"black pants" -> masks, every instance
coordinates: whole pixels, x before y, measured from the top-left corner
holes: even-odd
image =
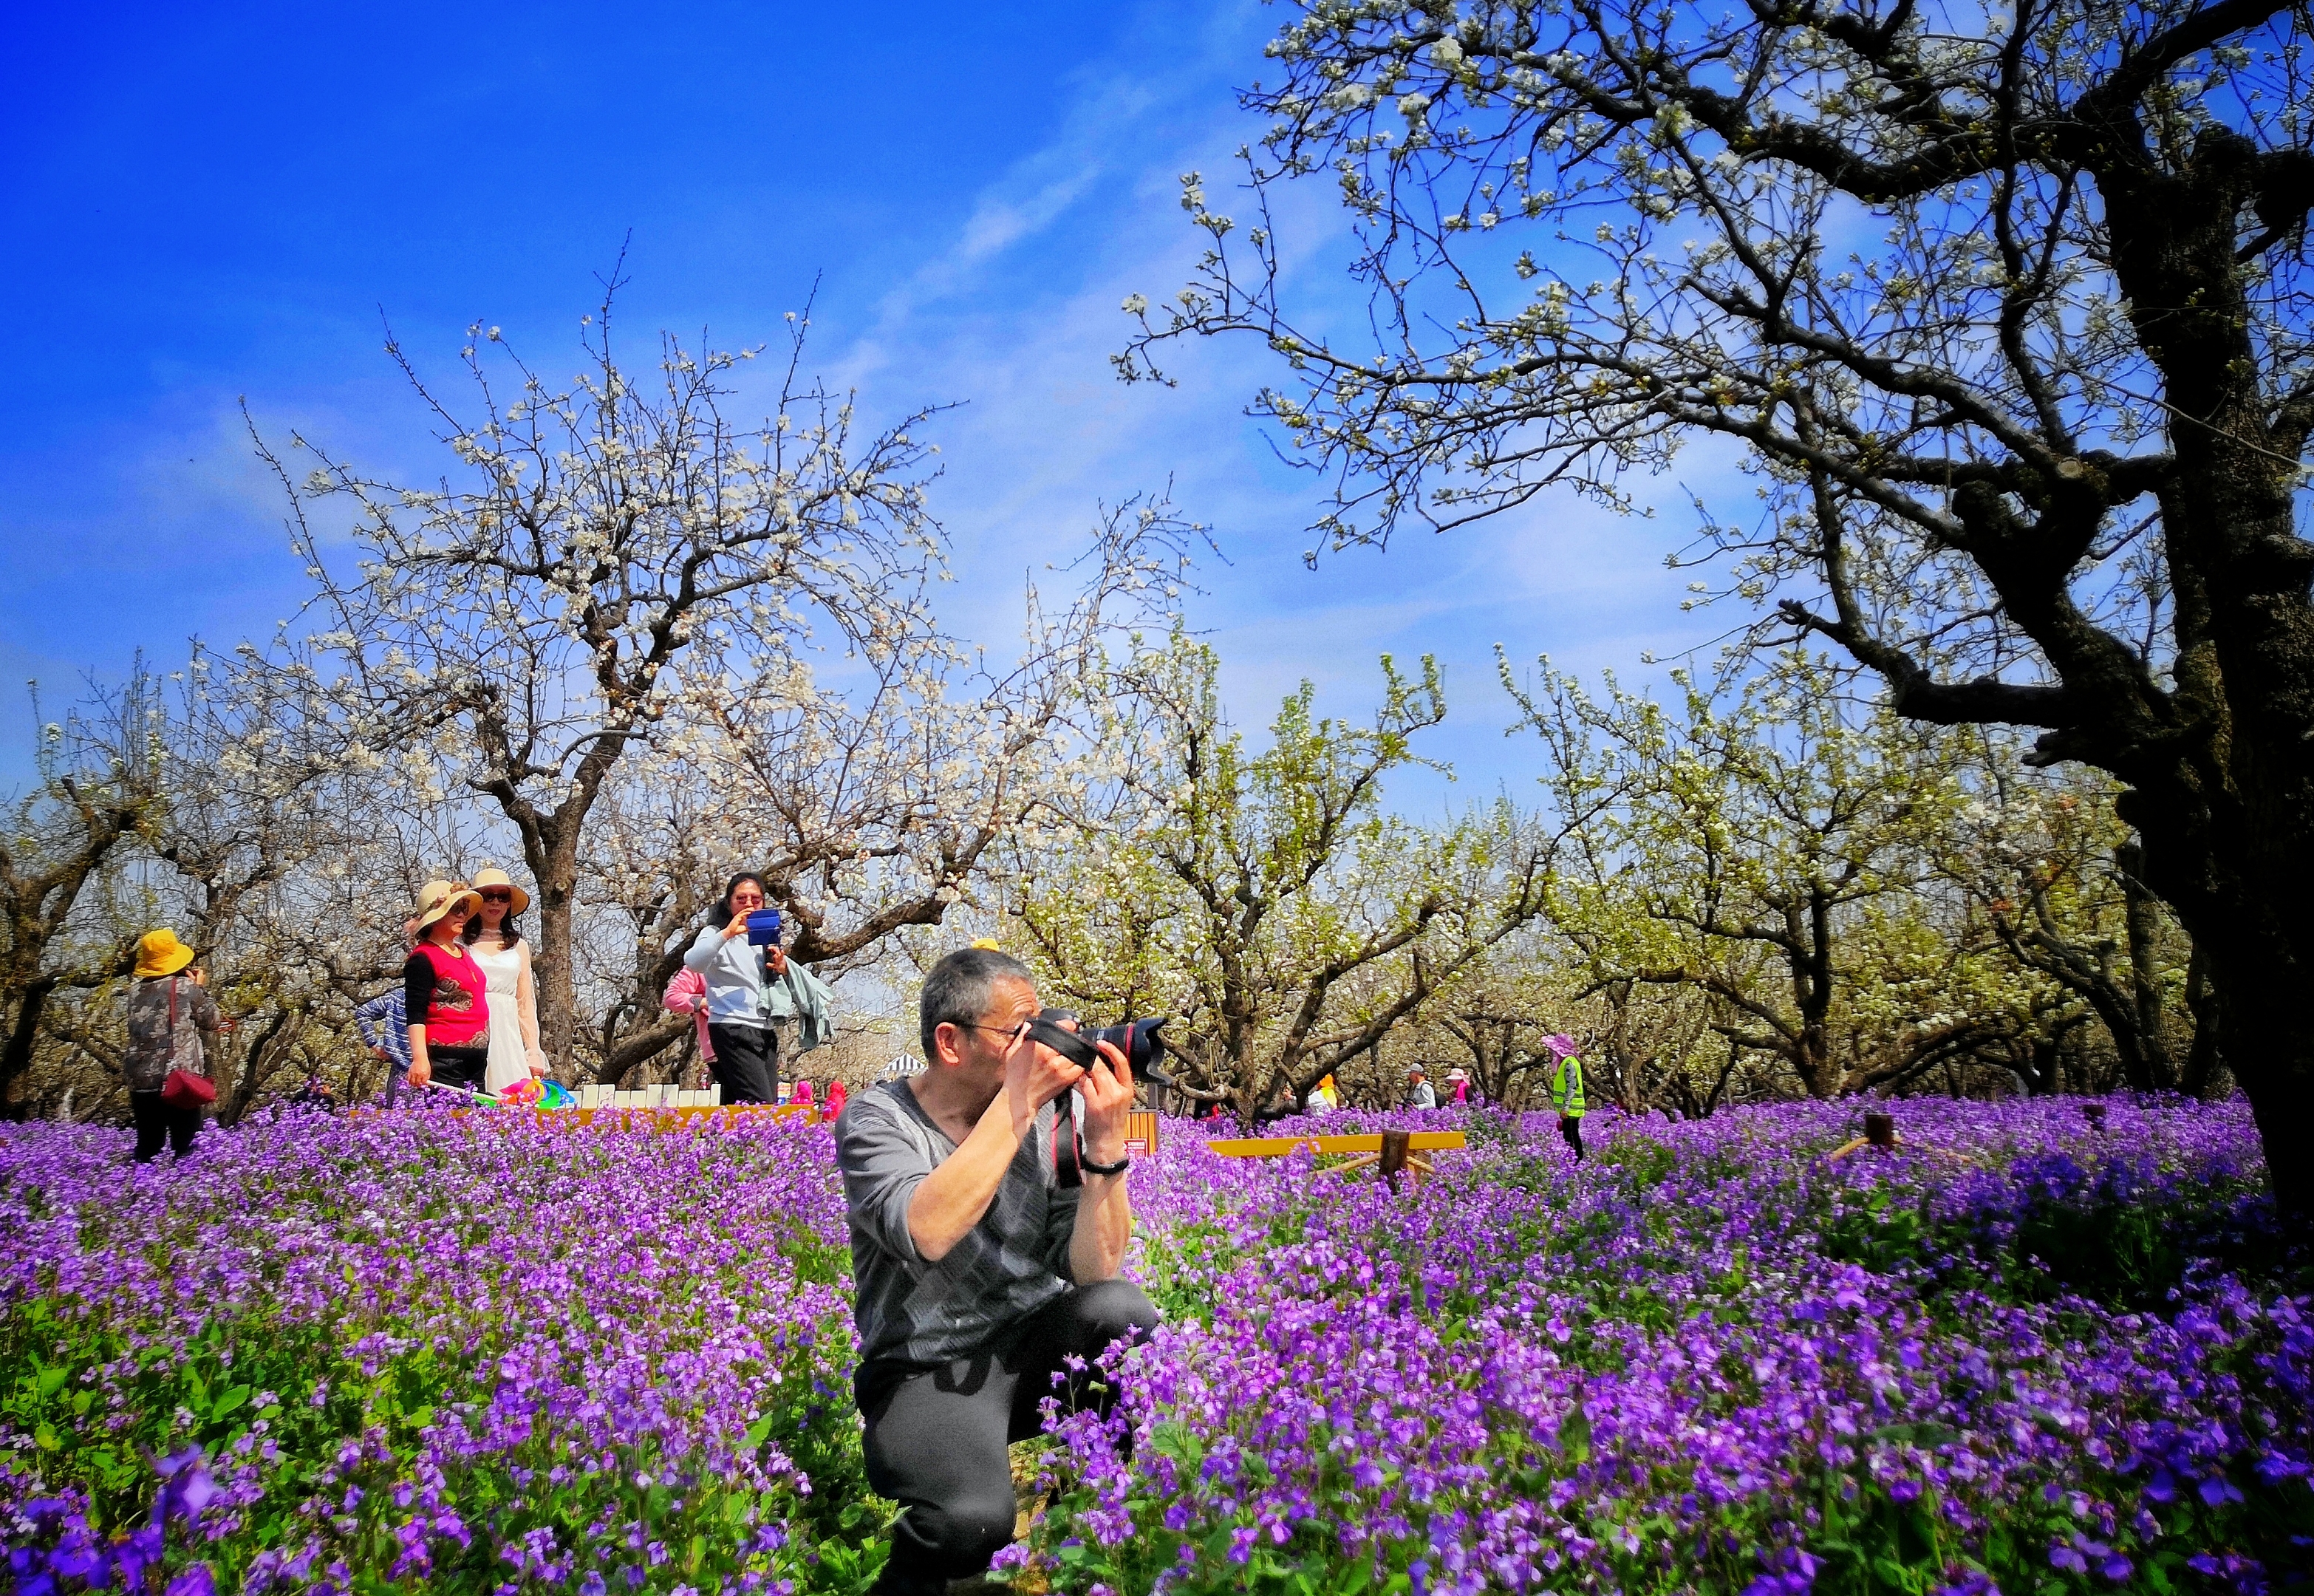
[[[710,1023],[709,1032],[714,1055],[709,1065],[722,1090],[725,1104],[777,1102],[779,1046],[777,1032],[767,1027]]]
[[[888,1596],[938,1596],[949,1580],[977,1574],[1011,1538],[1017,1512],[1006,1445],[1041,1432],[1040,1405],[1072,1355],[1090,1362],[1116,1341],[1143,1335],[1158,1322],[1155,1308],[1136,1285],[1117,1279],[1066,1292],[1024,1319],[993,1350],[940,1368],[909,1372],[863,1367],[857,1382],[867,1428],[863,1442],[868,1481],[879,1494],[900,1502],[905,1511],[895,1527],[891,1555],[876,1590]],[[1072,1374],[1059,1393],[1065,1407],[1108,1408],[1116,1395],[1092,1368]]]
[[[150,1162],[158,1156],[165,1143],[171,1146],[180,1159],[189,1151],[203,1120],[200,1107],[176,1107],[164,1101],[162,1091],[133,1091],[129,1094],[133,1122],[137,1133],[135,1160],[140,1163]]]
[[[1583,1160],[1585,1151],[1581,1137],[1581,1116],[1560,1115],[1559,1124],[1561,1135],[1575,1153],[1576,1161],[1579,1163]]]
[[[429,1046],[428,1053],[432,1082],[469,1091],[481,1091],[487,1070],[488,1046]]]

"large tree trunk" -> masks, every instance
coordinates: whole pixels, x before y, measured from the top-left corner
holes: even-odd
[[[22,1100],[22,1083],[30,1071],[41,1019],[48,1002],[58,983],[56,974],[44,973],[28,983],[19,995],[16,1010],[4,1044],[0,1042],[0,1119],[20,1121],[29,1116],[29,1106]]]
[[[2223,1010],[2210,976],[2206,951],[2196,944],[2189,964],[2185,997],[2195,1020],[2195,1037],[2186,1061],[2183,1089],[2198,1099],[2210,1100],[2231,1089],[2231,1077],[2224,1063]]]
[[[557,1079],[567,1084],[577,1079],[579,1065],[571,1053],[578,1032],[573,943],[579,835],[595,789],[583,782],[556,811],[543,815],[526,804],[501,799],[521,833],[526,865],[535,883],[534,904],[539,913],[539,936],[532,964],[543,1051]]]
[[[541,936],[533,970],[538,1007],[542,1049],[559,1078],[576,1075],[578,1063],[570,1052],[578,1030],[573,953],[573,923],[575,913],[575,869],[556,869],[557,858],[552,852],[536,870]]]
[[[2145,884],[2142,848],[2127,842],[2115,851],[2115,860],[2124,897],[2124,917],[2130,960],[2132,1008],[2144,1089],[2169,1090],[2177,1085],[2177,1074],[2167,1041],[2158,958],[2159,916],[2156,898]]]
[[[2177,610],[2176,692],[2148,714],[2120,715],[2123,694],[2093,703],[2086,756],[2131,784],[2119,807],[2143,841],[2147,882],[2170,904],[2208,957],[2212,986],[2225,1015],[2229,1057],[2257,1115],[2277,1201],[2301,1225],[2314,1222],[2314,1172],[2305,1144],[2314,1116],[2314,1028],[2307,1025],[2303,998],[2314,986],[2314,548],[2296,534],[2301,421],[2291,418],[2311,396],[2303,388],[2283,402],[2262,391],[2244,270],[2235,260],[2238,219],[2255,193],[2257,150],[2239,134],[2217,128],[2203,133],[2184,173],[2130,162],[2103,172],[2116,273],[2144,348],[2162,374],[2176,472],[2161,491],[2162,532]],[[2079,687],[2099,699],[2107,684],[2086,673]]]
[[[2257,838],[2243,835],[2257,825],[2223,828],[2231,837],[2206,850],[2178,846],[2179,863],[2218,878],[2200,892],[2179,889],[2171,902],[2185,901],[2180,915],[2207,957],[2208,994],[2200,1009],[2204,1027],[2222,1015],[2224,1055],[2256,1115],[2277,1202],[2302,1225],[2314,1218],[2314,1166],[2305,1143],[2309,1125],[2314,1125],[2314,1027],[2308,1023],[2307,992],[2314,990],[2314,935],[2307,922],[2304,856],[2310,851],[2301,808],[2298,818]],[[2148,853],[2159,884],[2163,851],[2149,833]],[[2204,1061],[2214,1061],[2216,1037],[2195,1049]],[[2207,1089],[2211,1063],[2204,1062],[2194,1084]]]

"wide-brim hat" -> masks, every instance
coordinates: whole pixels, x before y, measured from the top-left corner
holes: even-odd
[[[1454,1068],[1448,1072],[1445,1079],[1450,1084],[1465,1081],[1469,1079],[1468,1072],[1461,1068]]]
[[[428,884],[419,895],[415,921],[416,930],[420,933],[448,913],[453,906],[463,901],[467,903],[469,913],[479,911],[481,901],[478,894],[467,884],[437,879]]]
[[[139,939],[135,974],[142,980],[172,975],[189,966],[195,957],[194,950],[181,943],[172,930],[162,929],[147,933]]]
[[[514,883],[505,871],[493,865],[487,865],[475,873],[471,885],[478,893],[484,888],[503,887],[510,889],[512,894],[509,913],[517,915],[526,911],[531,902],[530,895],[517,884]]]
[[[1563,1058],[1578,1051],[1577,1045],[1572,1037],[1565,1034],[1555,1034],[1544,1038],[1544,1045],[1554,1054]]]

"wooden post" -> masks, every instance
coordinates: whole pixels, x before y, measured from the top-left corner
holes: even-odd
[[[1379,1163],[1380,1171],[1395,1193],[1398,1189],[1400,1173],[1407,1168],[1409,1148],[1409,1133],[1404,1130],[1386,1130],[1382,1133]]]
[[[1868,1113],[1865,1116],[1866,1141],[1872,1146],[1886,1149],[1894,1147],[1896,1141],[1894,1115],[1887,1113]]]

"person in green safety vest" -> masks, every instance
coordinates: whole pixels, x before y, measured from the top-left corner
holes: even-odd
[[[1550,1098],[1558,1112],[1560,1134],[1573,1151],[1577,1163],[1582,1162],[1585,1151],[1581,1137],[1581,1122],[1586,1111],[1582,1067],[1574,1040],[1565,1034],[1557,1034],[1545,1038],[1545,1045],[1560,1060],[1550,1086]]]

